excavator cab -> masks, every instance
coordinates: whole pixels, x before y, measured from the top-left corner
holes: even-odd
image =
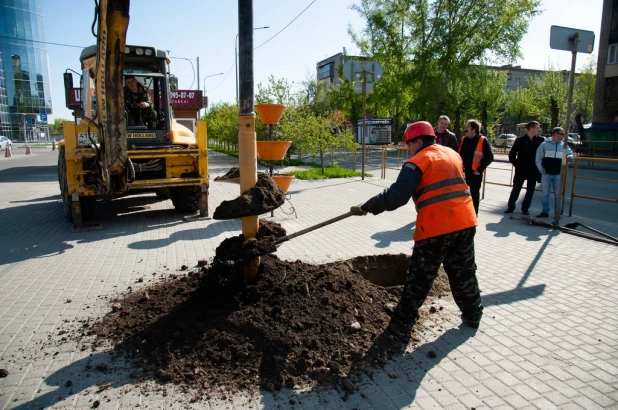
[[[125,108],[124,116],[127,123],[127,132],[128,146],[140,147],[147,146],[158,147],[171,146],[175,144],[194,144],[194,141],[174,141],[173,124],[173,116],[171,110],[171,100],[169,90],[169,59],[167,51],[149,47],[126,45],[125,50],[123,76],[123,85]],[[82,78],[89,78],[84,82],[82,91],[83,95],[87,95],[85,111],[90,118],[96,118],[95,87],[94,79],[89,74],[96,58],[97,46],[90,46],[82,51],[80,58],[84,72]]]

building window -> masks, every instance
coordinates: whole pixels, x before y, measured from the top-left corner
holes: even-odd
[[[318,68],[318,78],[316,79],[320,80],[333,77],[333,63],[328,63]]]
[[[613,44],[608,47],[608,64],[617,64],[618,62],[618,44]]]
[[[520,78],[516,78],[516,80],[515,81],[516,85],[520,85]]]
[[[507,73],[507,81],[511,81],[512,77],[512,73],[508,72],[510,73]]]
[[[506,92],[509,93],[511,92],[511,87],[509,86],[506,87]]]

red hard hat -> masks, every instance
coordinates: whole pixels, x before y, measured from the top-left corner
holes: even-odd
[[[435,138],[435,134],[433,126],[429,122],[425,121],[417,121],[406,128],[404,135],[404,144],[418,137],[423,136],[431,136]]]

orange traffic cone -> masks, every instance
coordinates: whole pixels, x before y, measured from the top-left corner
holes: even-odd
[[[55,140],[52,140],[52,151],[55,151],[56,149],[56,144]]]
[[[26,150],[26,155],[32,155],[32,151],[29,145],[27,145]]]
[[[11,149],[10,145],[7,144],[5,152],[5,157],[8,158],[12,157]]]

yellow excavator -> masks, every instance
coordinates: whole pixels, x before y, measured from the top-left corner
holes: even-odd
[[[159,197],[170,197],[176,209],[182,212],[194,212],[196,217],[208,217],[208,191],[209,185],[206,123],[197,120],[195,133],[173,120],[170,92],[169,56],[166,51],[151,47],[126,45],[126,36],[129,20],[129,0],[95,0],[96,14],[98,19],[97,44],[84,49],[81,54],[80,101],[76,102],[68,96],[73,92],[73,74],[66,72],[64,78],[67,106],[74,110],[76,120],[64,122],[64,140],[59,143],[58,174],[65,215],[73,224],[75,230],[100,229],[97,225],[87,225],[95,218],[97,198],[119,196],[155,191]],[[140,107],[130,107],[125,93],[134,91],[136,82],[139,86],[138,91],[147,102]]]

